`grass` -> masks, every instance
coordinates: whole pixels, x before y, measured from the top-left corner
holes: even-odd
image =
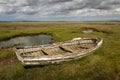
[[[120,22],[1,22],[0,25],[0,40],[5,40],[13,37],[20,36],[37,34],[41,34],[42,33],[47,34],[51,34],[53,37],[53,41],[56,42],[62,41],[69,40],[75,37],[101,37],[104,39],[104,43],[101,48],[97,50],[94,54],[87,56],[81,59],[63,63],[59,65],[40,66],[28,68],[27,69],[23,67],[16,57],[12,48],[6,48],[0,49],[0,80],[50,80],[48,79],[53,80],[120,80],[120,36],[119,38],[120,30]],[[96,30],[92,33],[90,33],[86,34],[82,32],[83,29],[87,29],[85,28],[90,28]]]

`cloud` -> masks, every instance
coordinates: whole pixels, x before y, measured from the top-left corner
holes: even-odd
[[[49,16],[73,16],[71,17],[76,16],[91,16],[108,15],[120,15],[120,0],[0,0],[0,15],[3,14],[9,15],[13,14],[28,15],[32,15]]]
[[[57,3],[55,4],[62,3],[72,1],[74,0],[49,0],[50,3],[55,3],[53,4]]]

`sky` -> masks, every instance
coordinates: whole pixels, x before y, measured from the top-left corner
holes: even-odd
[[[92,21],[109,20],[120,20],[120,0],[0,0],[0,21]]]

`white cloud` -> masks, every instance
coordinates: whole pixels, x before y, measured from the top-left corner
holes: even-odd
[[[97,16],[102,15],[100,16],[105,15],[120,15],[120,0],[0,0],[0,14],[4,14],[8,15],[13,14],[28,15],[32,15],[49,16]]]

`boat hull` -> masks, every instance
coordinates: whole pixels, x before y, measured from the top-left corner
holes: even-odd
[[[21,57],[19,52],[18,52],[16,48],[14,48],[16,54],[18,59],[21,61],[24,66],[35,65],[43,65],[54,64],[58,64],[62,62],[65,62],[73,60],[79,59],[92,53],[96,50],[102,45],[103,41],[103,39],[99,38],[98,37],[99,40],[95,46],[88,49],[87,49],[80,51],[73,52],[66,54],[62,55],[60,54],[49,56],[50,55],[46,56],[39,56],[41,57],[37,56],[32,58],[25,58]],[[61,44],[62,43],[57,43],[57,45]],[[80,39],[79,37],[78,41]]]

